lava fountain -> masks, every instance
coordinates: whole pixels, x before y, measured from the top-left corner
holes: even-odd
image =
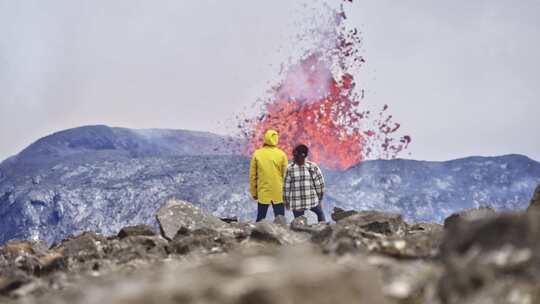
[[[294,146],[300,143],[306,144],[310,149],[310,159],[329,169],[343,170],[359,163],[368,158],[394,158],[407,147],[411,140],[410,136],[396,138],[395,134],[401,125],[392,121],[392,116],[387,114],[388,108],[387,104],[373,119],[370,112],[360,109],[364,91],[358,90],[353,74],[349,71],[365,62],[357,50],[360,42],[357,29],[347,30],[342,22],[346,17],[342,6],[340,11],[336,11],[331,39],[325,34],[325,47],[317,48],[316,52],[308,52],[295,64],[286,69],[283,79],[272,90],[271,97],[262,105],[262,112],[255,118],[242,119],[238,126],[248,143],[246,153],[250,153],[260,147],[263,135],[267,129],[276,129],[280,135],[280,147],[291,157]]]

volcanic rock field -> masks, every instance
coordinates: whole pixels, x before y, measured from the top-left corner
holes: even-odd
[[[408,224],[399,214],[373,211],[335,210],[332,216],[336,224],[308,224],[307,219],[301,216],[287,225],[284,218],[256,223],[223,221],[185,201],[170,198],[158,211],[159,233],[147,225],[125,227],[115,236],[107,237],[91,232],[69,237],[49,248],[40,241],[10,241],[0,248],[0,302],[5,303],[249,303],[537,303],[540,299],[540,211],[540,186],[527,211],[512,213],[498,213],[491,209],[468,209],[450,216],[443,225],[428,223]]]

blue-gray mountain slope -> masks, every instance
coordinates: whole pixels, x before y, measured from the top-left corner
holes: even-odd
[[[154,214],[165,199],[174,196],[193,202],[222,217],[237,216],[243,220],[252,220],[257,205],[250,199],[248,191],[248,158],[235,155],[234,144],[230,139],[207,133],[170,130],[134,130],[101,126],[89,126],[59,132],[39,140],[15,156],[0,164],[0,244],[10,239],[42,239],[52,243],[72,234],[91,229],[106,234],[116,233],[123,226],[140,223],[154,224]],[[473,157],[445,162],[428,162],[408,160],[383,160],[367,161],[344,172],[326,172],[327,186],[326,211],[338,206],[347,209],[374,209],[400,212],[410,221],[440,221],[454,211],[467,207],[490,206],[499,209],[518,209],[525,208],[536,185],[540,183],[540,163],[518,154],[496,157]]]

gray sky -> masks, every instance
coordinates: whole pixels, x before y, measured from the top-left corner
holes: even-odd
[[[240,0],[216,1],[53,0],[49,1],[0,0],[0,160],[13,155],[38,138],[58,130],[88,124],[101,124],[138,128],[176,128],[212,131],[222,133],[228,121],[262,95],[275,80],[279,66],[295,48],[291,35],[296,29],[293,22],[303,13],[302,1],[281,0],[265,1]],[[372,109],[388,103],[395,118],[414,139],[407,158],[441,160],[473,155],[495,155],[519,152],[540,161],[540,58],[540,0],[476,0],[435,1],[419,0],[358,0],[347,6],[348,24],[359,28],[363,33],[366,63],[357,76],[362,87],[366,89],[365,105]]]

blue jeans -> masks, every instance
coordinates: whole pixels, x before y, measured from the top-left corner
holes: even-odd
[[[320,204],[315,207],[311,208],[310,210],[316,214],[318,219],[318,222],[326,222],[325,216]],[[293,210],[294,218],[305,215],[304,214],[305,210]]]
[[[266,218],[268,208],[271,204],[273,209],[274,214],[274,218],[280,215],[284,216],[285,214],[284,204],[282,203],[278,203],[264,204],[258,203],[258,207],[256,223]]]

